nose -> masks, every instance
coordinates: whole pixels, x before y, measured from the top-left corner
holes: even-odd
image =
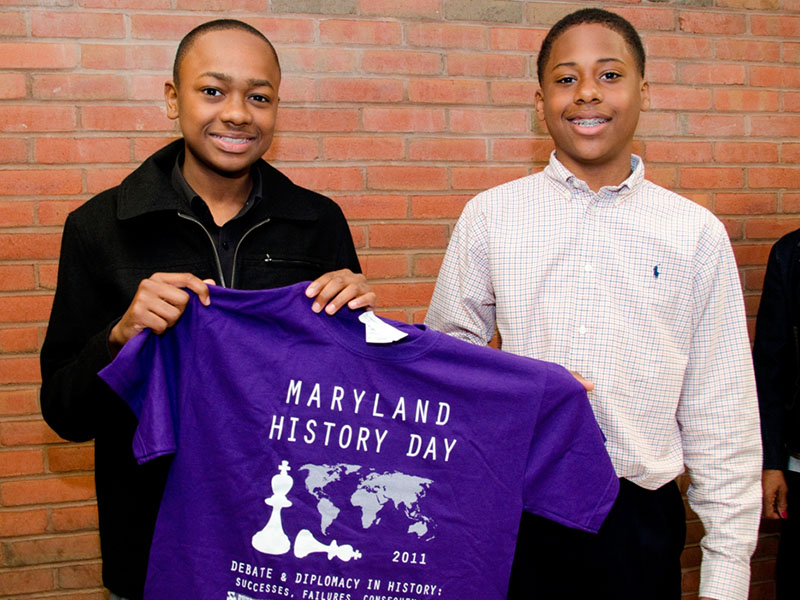
[[[582,78],[575,88],[575,95],[574,99],[575,103],[592,103],[602,101],[602,94],[596,82],[593,78]]]
[[[244,125],[250,123],[252,119],[250,111],[245,98],[237,94],[229,94],[225,102],[222,110],[220,114],[220,119],[225,122],[235,125]]]

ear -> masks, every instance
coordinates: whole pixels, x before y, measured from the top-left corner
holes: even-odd
[[[640,110],[645,111],[649,110],[650,106],[650,89],[649,82],[643,79],[640,91],[641,97]]]
[[[175,121],[179,116],[178,98],[177,85],[172,81],[167,81],[164,85],[164,95],[166,106],[166,113],[168,118]]]
[[[544,112],[544,101],[543,92],[540,86],[535,93],[535,107],[537,116],[540,121],[545,121]]]

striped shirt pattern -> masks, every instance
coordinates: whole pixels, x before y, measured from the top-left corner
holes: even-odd
[[[711,212],[644,179],[644,166],[639,156],[631,156],[632,175],[619,186],[605,187],[595,194],[551,155],[549,166],[542,172],[491,189],[471,199],[457,223],[442,266],[426,320],[427,325],[475,344],[487,344],[497,328],[504,351],[559,363],[596,384],[589,397],[617,474],[647,489],[657,489],[688,469],[691,481],[687,498],[705,526],[700,596],[723,600],[747,599],[751,556],[755,547],[760,515],[761,442],[754,378],[740,282],[730,243],[723,225]]]

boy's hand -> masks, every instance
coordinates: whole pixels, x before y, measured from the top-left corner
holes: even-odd
[[[765,517],[769,519],[784,519],[788,518],[788,488],[783,471],[774,469],[765,469],[762,473],[763,503],[763,512]]]
[[[586,379],[579,373],[575,371],[570,371],[574,378],[582,385],[587,392],[591,392],[594,388],[594,384]]]
[[[175,324],[183,313],[190,298],[189,294],[182,288],[186,288],[196,293],[204,305],[210,305],[208,283],[215,283],[211,280],[202,280],[189,273],[155,273],[150,277],[141,281],[130,305],[120,320],[112,329],[109,336],[109,346],[113,354],[117,353],[127,342],[144,329],[149,328],[159,335]]]
[[[376,294],[372,291],[363,274],[357,274],[348,269],[342,269],[324,274],[311,283],[306,289],[306,296],[315,299],[311,309],[318,314],[324,309],[327,314],[333,315],[345,304],[351,309],[364,308],[373,309],[376,305],[377,299]]]

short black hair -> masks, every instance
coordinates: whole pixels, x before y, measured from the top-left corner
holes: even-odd
[[[183,37],[177,49],[173,65],[173,81],[177,88],[179,84],[179,69],[181,63],[192,46],[200,36],[211,31],[230,30],[239,30],[252,34],[264,41],[268,46],[274,57],[280,74],[280,65],[277,53],[274,47],[267,37],[257,29],[246,23],[235,19],[218,19],[201,24],[193,29]]]
[[[643,78],[645,71],[645,51],[639,35],[631,23],[618,14],[600,8],[586,8],[571,13],[562,18],[550,29],[542,43],[537,59],[537,75],[540,85],[542,82],[543,72],[551,53],[552,47],[558,37],[571,27],[583,24],[599,24],[619,34],[624,40],[630,49],[640,74]]]

